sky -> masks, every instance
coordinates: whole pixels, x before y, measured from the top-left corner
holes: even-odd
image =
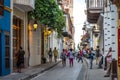
[[[74,38],[76,46],[77,48],[77,45],[80,41],[80,37],[83,33],[82,29],[85,21],[86,21],[86,16],[84,10],[86,10],[86,7],[85,0],[72,0],[74,1],[73,4],[73,13],[74,21],[75,33],[75,37]]]

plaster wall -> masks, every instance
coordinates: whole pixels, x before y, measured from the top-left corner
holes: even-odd
[[[112,47],[113,51],[113,56],[112,57],[116,59],[117,59],[117,20],[118,18],[117,13],[117,9],[115,5],[110,5],[112,6],[107,6],[105,10],[104,17],[104,21],[103,25],[104,29],[104,52],[105,54],[104,55],[105,57],[109,49],[109,47]]]
[[[30,51],[30,63],[29,61],[30,66],[33,66],[41,64],[41,29],[39,28],[38,27],[36,31],[34,31],[34,30],[29,32],[29,37]],[[32,28],[32,25],[31,26]]]

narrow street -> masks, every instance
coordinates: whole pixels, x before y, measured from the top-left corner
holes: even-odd
[[[67,66],[65,67],[64,68],[60,62],[58,65],[51,69],[39,75],[32,79],[30,80],[77,80],[77,78],[79,75],[79,74],[82,66],[80,61],[79,64],[75,59],[74,62],[74,66],[73,67],[69,67],[69,64],[67,59]]]

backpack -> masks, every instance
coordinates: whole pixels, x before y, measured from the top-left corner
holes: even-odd
[[[66,59],[66,53],[64,52],[62,52],[60,58],[62,59]]]

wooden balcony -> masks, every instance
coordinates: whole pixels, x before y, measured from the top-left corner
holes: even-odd
[[[35,0],[13,0],[14,4],[14,6],[19,8],[25,11],[30,11],[34,9],[35,7]]]
[[[102,8],[88,8],[87,11],[87,21],[90,23],[94,23],[92,24],[97,23],[99,17],[101,12],[102,12]]]
[[[101,12],[102,12],[104,2],[102,1],[104,0],[87,0],[87,12],[86,10],[87,16],[87,20],[89,23],[93,23],[93,24],[97,23],[97,21]]]

